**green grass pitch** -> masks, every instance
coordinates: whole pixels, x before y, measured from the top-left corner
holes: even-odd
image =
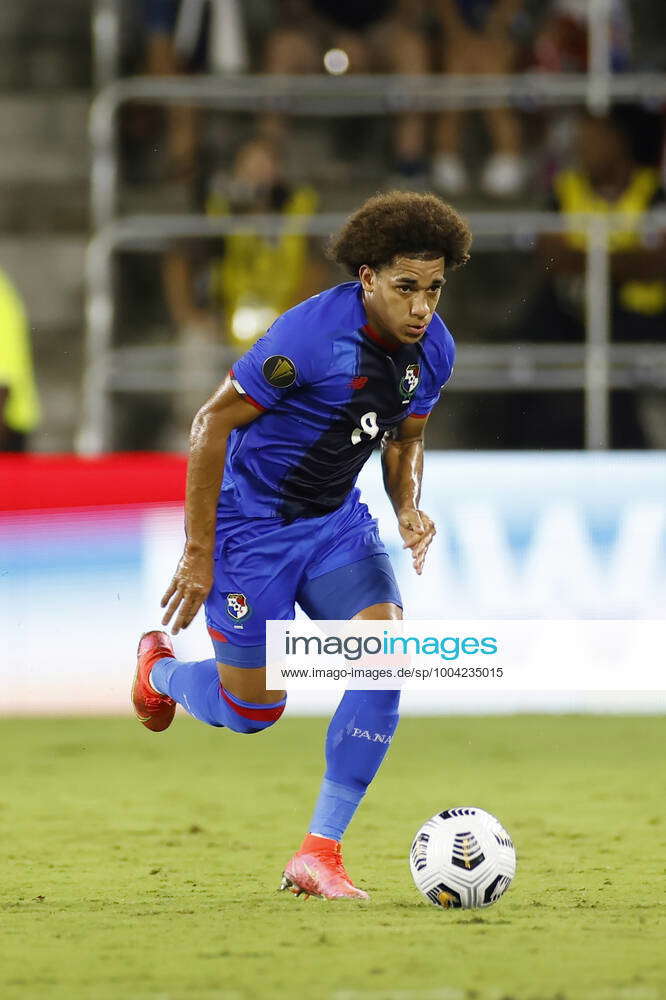
[[[93,1000],[251,1000],[256,997],[348,1000],[659,1000],[666,995],[666,764],[663,718],[522,716],[498,718],[403,719],[387,759],[346,837],[346,863],[353,878],[372,893],[370,903],[350,904],[297,899],[276,891],[283,865],[303,836],[317,792],[326,719],[286,719],[264,734],[248,738],[205,727],[179,715],[169,733],[152,735],[131,719],[0,720],[0,900],[0,997],[4,1000],[87,998]],[[423,821],[444,807],[475,804],[498,815],[518,845],[518,872],[510,892],[493,908],[475,911],[443,911],[426,904],[412,886],[407,857],[412,836]]]

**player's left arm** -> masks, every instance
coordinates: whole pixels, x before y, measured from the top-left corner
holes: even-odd
[[[414,567],[417,574],[421,574],[426,554],[436,531],[433,521],[419,506],[423,471],[424,431],[428,417],[406,417],[392,433],[387,433],[382,442],[382,462],[384,485],[395,511],[405,548],[411,549]]]

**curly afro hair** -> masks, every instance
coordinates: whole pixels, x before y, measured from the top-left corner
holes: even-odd
[[[433,194],[393,191],[371,197],[348,219],[340,232],[331,239],[327,249],[327,257],[343,266],[356,278],[362,264],[378,270],[391,264],[396,257],[419,259],[435,259],[442,256],[448,270],[460,267],[468,261],[471,233],[465,220],[449,205]]]

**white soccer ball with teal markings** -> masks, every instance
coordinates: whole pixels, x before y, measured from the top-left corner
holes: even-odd
[[[511,837],[496,817],[481,809],[473,807],[459,807],[445,810],[429,819],[416,834],[410,852],[410,867],[416,887],[432,904],[445,908],[472,908],[489,906],[497,901],[508,889],[514,877],[516,868],[516,853]]]

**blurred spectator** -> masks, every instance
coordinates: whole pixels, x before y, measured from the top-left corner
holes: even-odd
[[[280,5],[281,21],[268,40],[264,68],[267,73],[318,73],[326,70],[332,74],[380,72],[418,74],[428,72],[429,56],[423,25],[426,8],[424,0],[284,0]],[[397,116],[393,141],[394,171],[412,184],[422,182],[425,174],[425,118],[419,114],[406,114]],[[284,128],[283,118],[271,116],[264,120],[264,129],[274,138],[279,136]]]
[[[174,47],[181,61],[191,65],[199,57],[208,72],[221,74],[244,72],[250,67],[242,4],[240,0],[181,0],[174,32]]]
[[[263,38],[275,19],[272,0],[141,0],[139,13],[135,12],[136,33],[143,39],[138,71],[156,76],[171,76],[200,73],[231,75],[259,68],[259,60],[252,61],[253,51],[261,48],[257,37]],[[165,175],[176,178],[192,178],[196,173],[196,161],[200,153],[209,117],[197,106],[168,103],[161,110],[135,102],[127,111],[125,124],[127,155],[134,164],[134,172],[141,178],[147,169],[150,177],[162,179]],[[161,152],[160,135],[165,135],[166,157]]]
[[[204,257],[192,246],[188,246],[186,255],[180,249],[167,255],[165,269],[167,297],[172,317],[179,327],[197,325],[217,330],[224,329],[229,340],[239,342],[253,342],[279,314],[310,293],[313,283],[309,280],[308,237],[300,232],[289,231],[275,239],[244,231],[213,242],[214,257],[204,251]],[[263,139],[252,139],[237,152],[230,174],[218,169],[207,183],[202,209],[210,216],[233,214],[278,213],[284,216],[313,214],[318,199],[313,189],[302,187],[291,191],[284,179],[281,163],[271,143]],[[208,264],[203,304],[197,294],[195,272],[202,261]],[[263,318],[250,332],[246,310],[251,305],[269,317],[267,323]]]
[[[155,75],[171,75],[177,73],[181,67],[176,56],[173,33],[178,11],[179,0],[143,0],[142,8],[145,43],[145,72]]]
[[[661,144],[661,125],[657,117],[633,106],[619,106],[605,119],[586,115],[579,123],[575,166],[556,175],[550,208],[566,215],[582,212],[621,214],[625,220],[612,230],[610,239],[612,294],[612,337],[615,342],[666,342],[666,232],[656,238],[643,240],[634,227],[647,210],[666,202],[657,166]],[[538,243],[549,277],[517,338],[538,336],[540,341],[581,341],[585,338],[584,285],[586,236],[573,219],[567,233],[542,236]],[[666,413],[663,393],[644,391],[638,400],[630,393],[614,393],[613,445],[617,447],[666,447]],[[566,414],[558,415],[559,433],[566,433]]]
[[[522,0],[437,0],[444,33],[444,72],[450,74],[509,74],[514,70],[517,48],[513,33],[515,19],[522,8]],[[519,121],[513,111],[505,107],[487,109],[483,114],[490,136],[493,151],[482,172],[481,184],[485,193],[494,197],[512,197],[519,192],[526,178]],[[437,128],[435,157],[433,163],[433,183],[438,190],[449,196],[460,196],[469,189],[469,177],[460,151],[463,111],[451,111],[440,115]]]
[[[585,72],[588,67],[588,28],[589,0],[551,0],[545,20],[535,40],[534,53],[536,68],[551,72]],[[629,10],[625,0],[612,0],[610,23],[611,38],[610,43],[611,66],[614,72],[627,70],[631,56],[631,26]]]
[[[16,290],[5,273],[0,269],[0,451],[11,452],[21,452],[26,450],[29,434],[36,426],[39,420],[39,405],[32,364],[28,325],[23,305]]]
[[[145,47],[143,71],[148,75],[161,76],[174,76],[191,71],[196,52],[178,52],[175,35],[181,0],[143,0],[142,6]],[[165,122],[167,155],[165,165],[166,173],[175,176],[189,176],[193,173],[196,137],[196,113],[193,107],[176,104],[167,104],[165,111]],[[140,114],[138,121],[139,128],[145,125]]]
[[[302,187],[292,190],[285,181],[281,162],[269,140],[254,138],[237,151],[231,172],[215,171],[207,183],[201,208],[209,215],[278,213],[285,218],[284,232],[273,239],[244,229],[224,238],[180,244],[166,255],[164,266],[166,296],[172,320],[178,329],[183,358],[181,370],[185,379],[187,366],[197,364],[196,352],[199,347],[222,340],[244,350],[260,336],[283,311],[317,291],[321,283],[316,261],[309,252],[309,237],[289,224],[289,216],[313,214],[317,206],[317,194],[310,188]],[[195,401],[181,395],[182,419],[189,421],[201,398]]]
[[[661,128],[658,118],[638,108],[625,105],[616,107],[608,117],[584,116],[580,123],[577,140],[577,164],[556,176],[550,206],[565,215],[579,212],[622,213],[628,221],[612,231],[610,242],[614,298],[613,338],[619,341],[666,340],[666,238],[663,234],[657,242],[646,246],[632,225],[649,209],[665,201],[658,168]],[[566,279],[558,284],[559,312],[578,322],[582,315],[581,280],[570,282],[569,278],[581,278],[585,269],[586,237],[573,222],[568,234],[543,236],[539,245],[552,271]]]

